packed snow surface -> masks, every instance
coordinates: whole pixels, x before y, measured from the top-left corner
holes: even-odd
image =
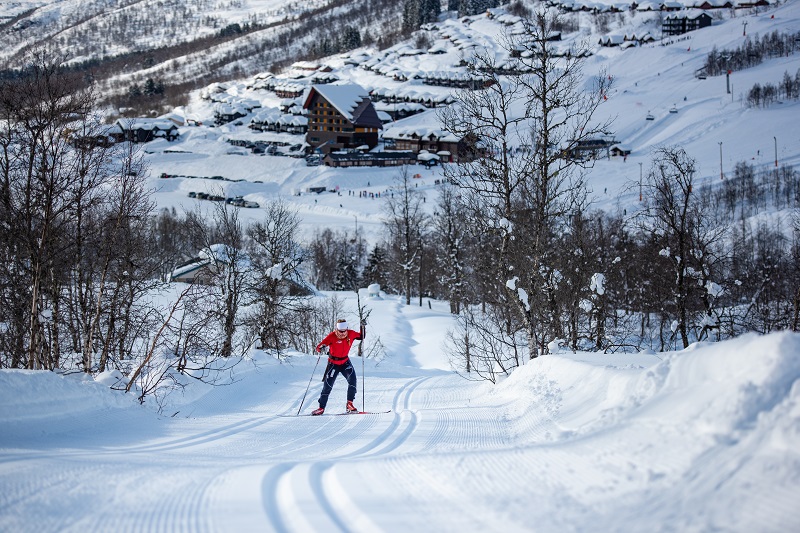
[[[612,354],[558,352],[527,363],[496,385],[466,380],[451,372],[441,343],[451,319],[441,301],[418,308],[386,296],[366,299],[374,318],[367,335],[380,338],[387,350],[383,361],[353,357],[360,378],[356,405],[387,414],[327,416],[344,410],[346,385],[342,378],[335,384],[325,417],[295,416],[310,382],[302,413],[311,412],[322,385],[316,356],[296,354],[282,364],[260,352],[236,367],[234,384],[210,388],[195,382],[169,397],[158,415],[154,406],[139,406],[132,396],[110,390],[111,379],[90,380],[50,372],[0,370],[0,531],[287,531],[395,531],[797,531],[800,525],[800,342],[797,334],[748,335],[735,340],[666,353]],[[337,293],[354,309],[356,294]]]

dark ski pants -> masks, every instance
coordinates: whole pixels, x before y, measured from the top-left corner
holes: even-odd
[[[346,378],[348,383],[347,398],[348,401],[354,401],[357,390],[357,375],[351,361],[348,359],[345,364],[341,365],[328,364],[323,380],[323,388],[319,400],[319,406],[325,408],[327,404],[329,395],[336,379],[340,373]]]

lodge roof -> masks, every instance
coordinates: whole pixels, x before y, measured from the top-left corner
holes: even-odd
[[[303,107],[308,108],[315,94],[318,94],[334,107],[341,115],[354,124],[378,128],[382,128],[382,124],[371,102],[368,91],[359,85],[353,84],[323,84],[321,85],[313,85],[307,96]]]

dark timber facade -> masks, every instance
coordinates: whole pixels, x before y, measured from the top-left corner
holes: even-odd
[[[366,146],[371,149],[378,145],[378,132],[383,127],[366,90],[357,85],[326,85],[314,85],[310,90],[303,107],[308,110],[308,131],[305,139],[309,145],[325,154],[338,150]]]

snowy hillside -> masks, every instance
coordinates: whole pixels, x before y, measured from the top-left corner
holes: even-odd
[[[97,81],[104,96],[124,95],[133,83],[142,83],[148,78],[158,79],[170,87],[182,88],[283,67],[297,60],[325,38],[333,39],[348,25],[354,25],[364,32],[365,39],[396,34],[399,12],[389,0],[299,0],[288,2],[277,0],[235,0],[220,2],[205,0],[57,0],[51,1],[24,0],[0,3],[0,58],[9,68],[23,65],[30,53],[43,50],[64,55],[69,63],[83,69]]]
[[[747,336],[720,344],[696,345],[683,352],[626,354],[562,353],[545,356],[522,367],[498,386],[466,381],[450,373],[440,347],[450,315],[440,301],[431,310],[405,305],[390,297],[366,300],[378,320],[367,333],[382,338],[389,356],[381,362],[355,360],[367,409],[385,414],[294,418],[310,379],[310,390],[301,411],[309,413],[321,388],[315,357],[299,354],[283,365],[257,352],[253,361],[236,366],[233,385],[201,390],[192,382],[183,398],[173,394],[161,417],[97,383],[46,372],[0,370],[0,530],[7,531],[312,531],[397,532],[410,531],[626,531],[795,531],[800,525],[796,502],[800,499],[800,338],[796,335]],[[329,412],[343,410],[345,388],[341,378],[333,388]]]
[[[638,180],[650,167],[654,148],[679,145],[697,160],[700,182],[720,183],[720,172],[730,176],[737,162],[752,164],[758,169],[774,168],[776,156],[780,166],[800,164],[800,140],[795,115],[800,109],[798,101],[783,101],[766,108],[748,108],[745,103],[746,94],[755,83],[778,83],[787,71],[793,77],[800,66],[798,54],[768,60],[759,66],[733,73],[729,95],[724,75],[699,80],[695,74],[715,46],[719,51],[743,45],[742,24],[746,20],[749,36],[795,31],[800,25],[800,6],[791,2],[776,8],[717,21],[713,25],[677,38],[626,49],[595,46],[583,69],[587,77],[605,71],[613,78],[613,89],[597,114],[597,122],[613,118],[611,133],[617,143],[631,150],[630,156],[599,159],[588,176],[595,207],[610,211],[639,209]],[[153,178],[164,173],[178,178],[153,181],[161,206],[196,205],[186,197],[190,191],[236,196],[263,203],[277,193],[300,211],[309,226],[336,224],[351,228],[355,217],[369,229],[378,226],[379,205],[372,197],[348,196],[348,192],[380,193],[389,187],[399,171],[389,168],[334,169],[325,167],[307,167],[302,159],[253,154],[246,150],[231,154],[229,140],[277,142],[288,146],[303,142],[304,136],[255,131],[247,127],[257,113],[277,108],[283,100],[264,87],[264,80],[259,76],[195,92],[188,107],[174,110],[179,117],[205,123],[213,122],[215,100],[231,103],[255,99],[263,106],[236,122],[214,127],[183,127],[178,142],[152,142],[145,146]],[[419,54],[404,43],[383,51],[370,49],[330,58],[324,62],[342,82],[354,82],[366,88],[416,98],[441,98],[453,94],[453,89],[425,84],[410,78],[416,73],[447,72],[464,74],[463,67],[454,66],[476,43],[502,54],[500,39],[511,28],[514,18],[480,16],[445,21],[428,31],[432,43],[428,53]],[[386,125],[386,129],[441,130],[435,108]],[[655,32],[658,15],[637,12],[620,31]],[[421,175],[418,186],[430,192],[428,200],[434,200],[433,184],[442,177],[440,169],[419,167],[413,171]],[[303,87],[312,84],[315,75],[290,71],[277,77]],[[341,189],[342,194],[293,196],[311,186]],[[590,29],[571,35],[558,45],[567,49],[576,40],[598,38]],[[179,176],[208,177],[218,175],[241,182],[183,178]],[[396,80],[396,73],[403,73],[409,80]]]

